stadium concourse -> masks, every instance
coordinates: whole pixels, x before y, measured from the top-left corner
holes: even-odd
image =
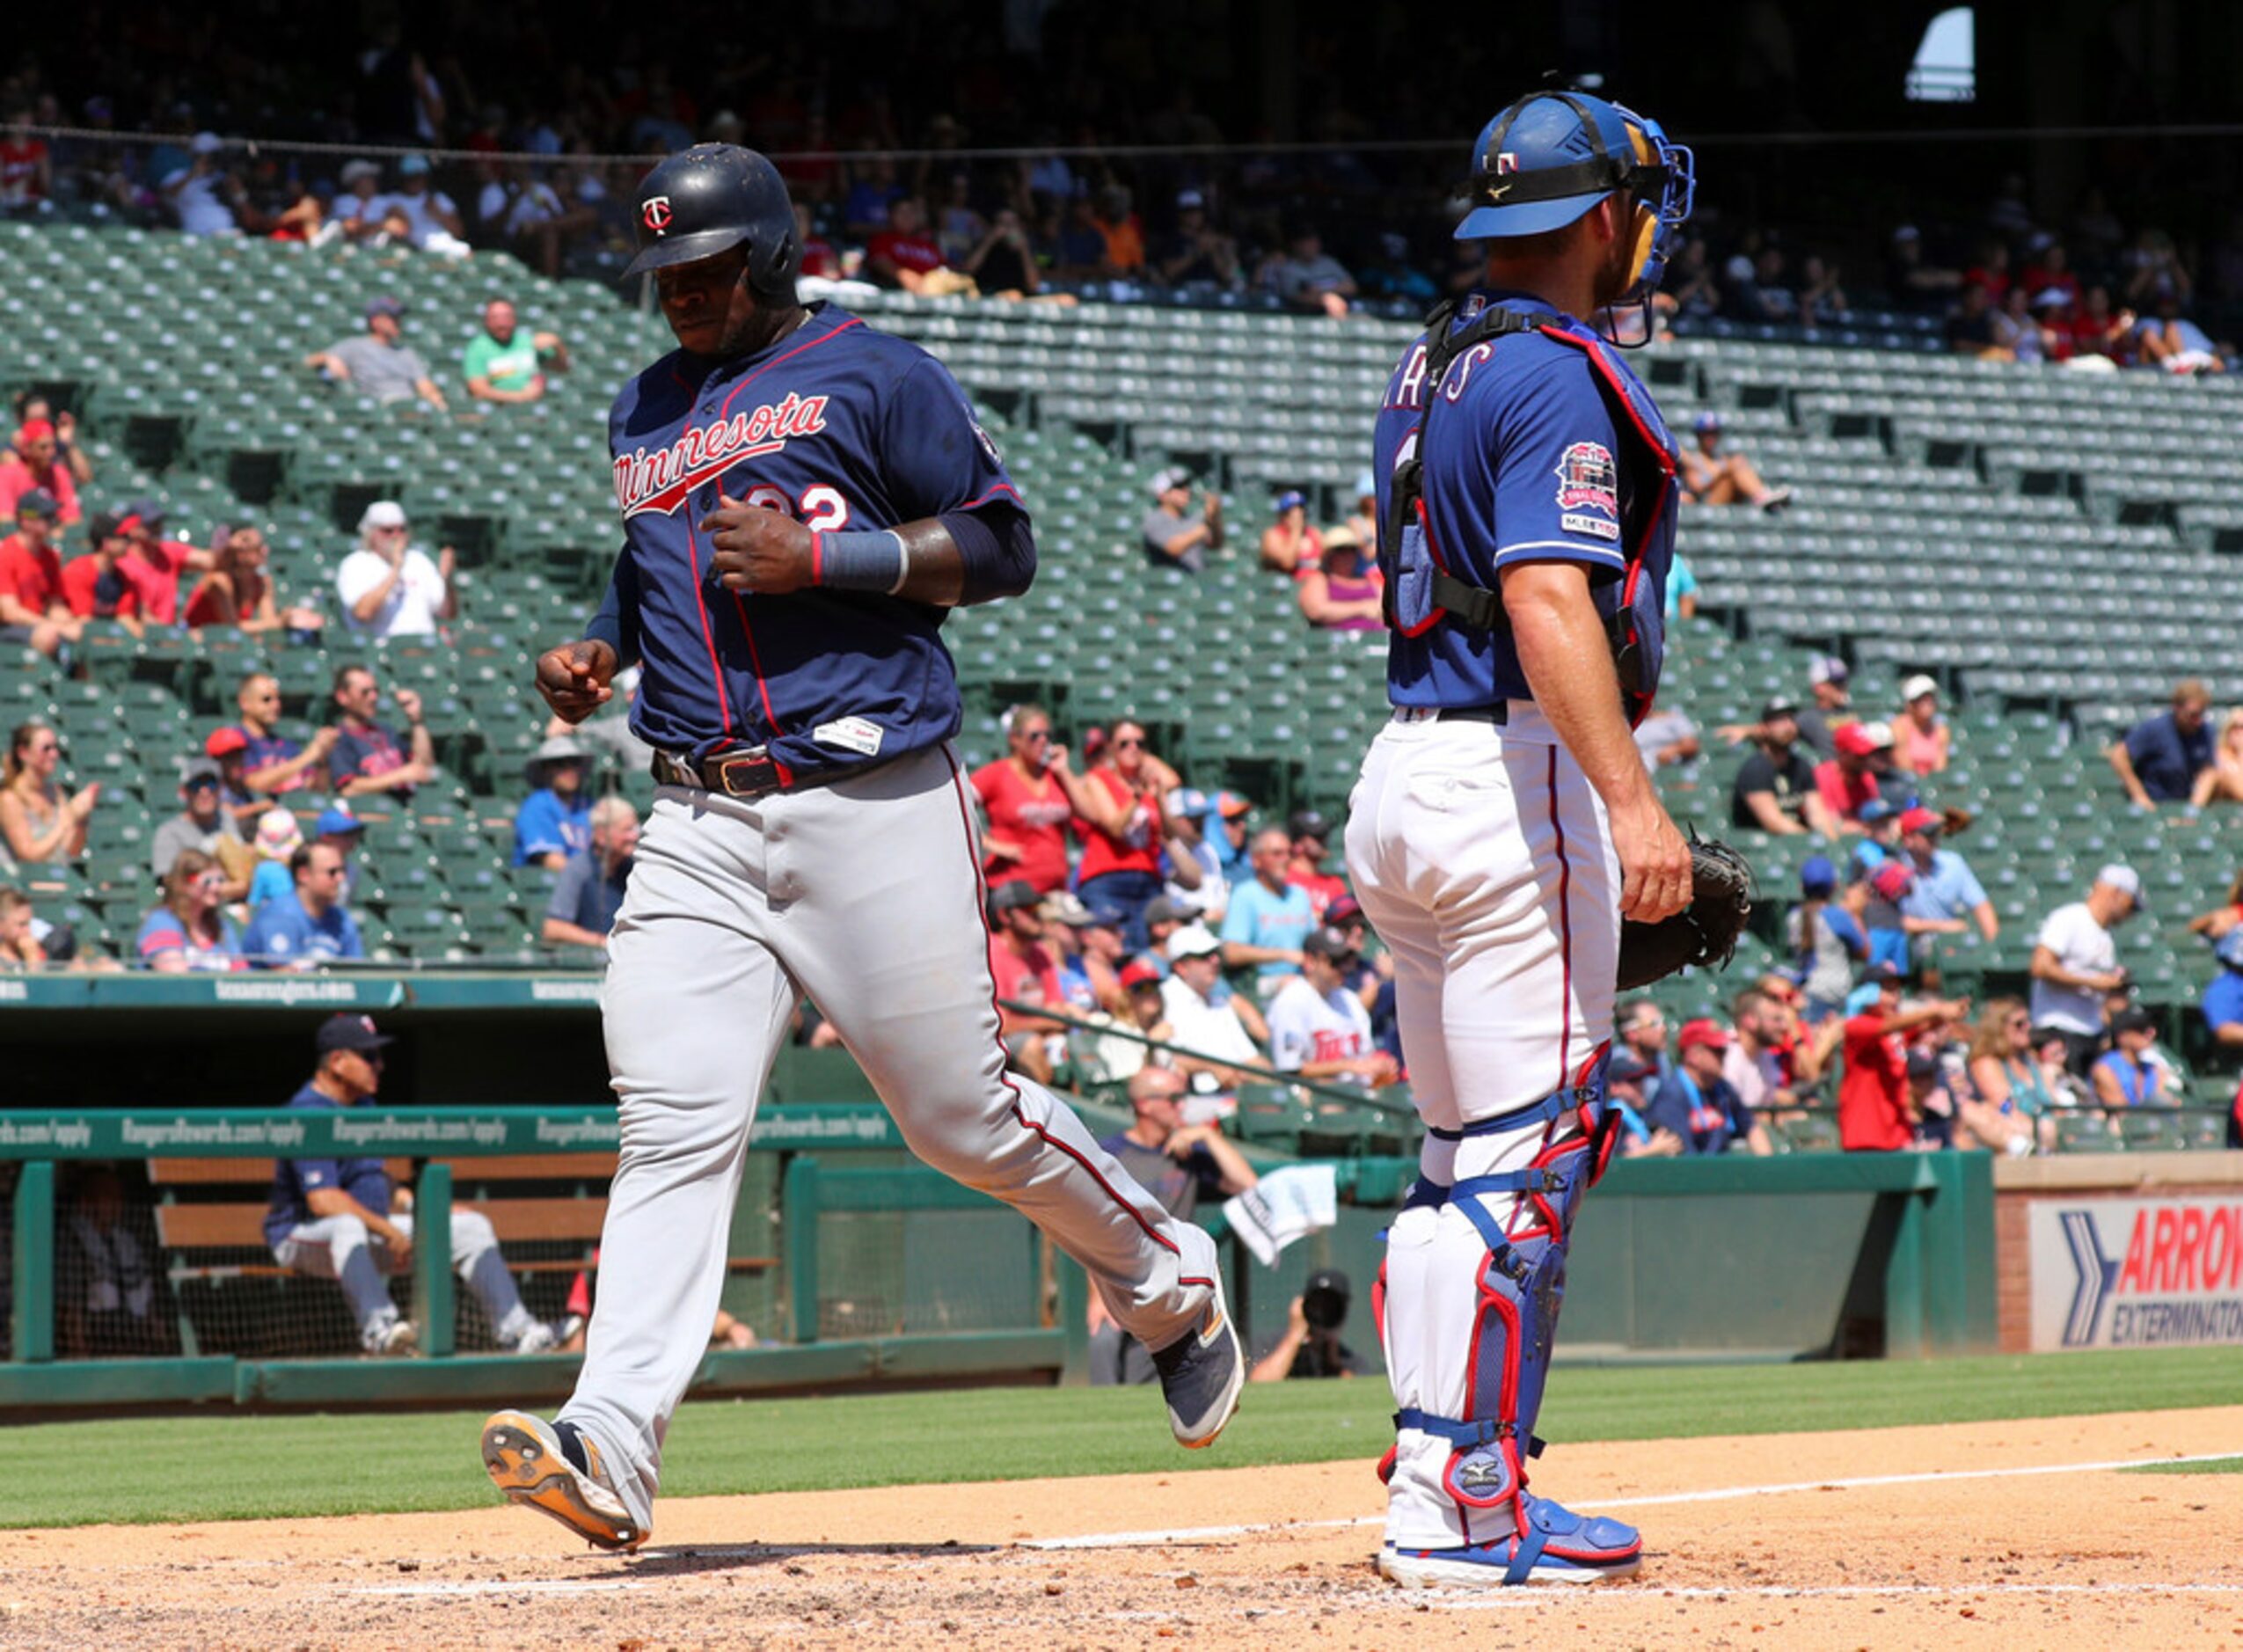
[[[508,865],[523,767],[546,731],[529,683],[534,650],[577,632],[604,581],[616,537],[602,418],[617,382],[669,346],[658,318],[588,282],[548,281],[502,253],[456,262],[238,239],[0,224],[0,391],[39,391],[74,412],[95,479],[83,489],[87,511],[151,498],[168,506],[171,535],[199,543],[218,523],[260,523],[281,600],[333,607],[333,574],[369,501],[399,501],[419,545],[457,546],[460,615],[433,640],[355,643],[331,618],[324,644],[90,625],[73,674],[26,648],[0,657],[0,721],[50,720],[64,737],[67,782],[105,782],[81,862],[40,869],[34,900],[91,951],[124,955],[154,895],[146,845],[173,806],[177,770],[232,713],[235,684],[253,668],[280,678],[283,732],[302,739],[322,718],[337,665],[362,658],[422,695],[442,775],[402,806],[372,808],[354,906],[370,957],[408,964],[530,961],[552,873]],[[2181,1050],[2204,1053],[2192,1007],[2217,966],[2186,920],[2222,901],[2237,868],[2239,809],[2130,811],[2102,748],[2191,674],[2231,689],[2221,631],[2243,520],[2227,459],[2243,429],[2243,386],[2225,379],[2059,372],[1962,360],[1897,320],[1842,347],[1781,342],[1774,327],[1662,342],[1646,366],[1678,432],[1706,411],[1794,496],[1786,512],[1688,506],[1679,543],[1699,582],[1697,618],[1681,621],[1663,703],[1699,726],[1706,754],[1660,774],[1678,819],[1728,834],[1735,752],[1713,731],[1756,721],[1765,701],[1805,698],[1811,657],[1845,658],[1857,714],[1896,718],[1903,677],[1930,673],[1948,705],[1953,761],[1923,786],[1925,803],[1974,816],[1961,840],[2001,919],[1999,940],[1940,936],[1932,956],[1951,990],[2020,986],[2039,923],[2115,860],[2139,869],[2151,916],[2120,932],[2121,960]],[[1358,754],[1385,711],[1378,637],[1304,625],[1289,579],[1255,567],[1252,546],[1280,489],[1306,490],[1312,523],[1352,510],[1372,410],[1408,325],[1174,307],[932,299],[850,286],[844,301],[942,356],[974,396],[1035,512],[1044,562],[1027,599],[954,613],[945,629],[968,694],[963,752],[975,764],[1002,754],[1005,706],[1041,701],[1068,739],[1129,714],[1193,787],[1236,789],[1276,822],[1303,806],[1342,812]],[[360,331],[370,300],[393,296],[453,410],[377,406],[318,381],[303,358]],[[573,362],[534,405],[491,406],[459,394],[458,356],[493,296],[566,340]],[[1137,545],[1151,477],[1177,465],[1228,498],[1235,542],[1201,574],[1149,567]],[[1779,957],[1801,861],[1831,844],[1744,831],[1766,898],[1730,982],[1685,977],[1662,993],[1673,1017],[1705,1012]],[[602,783],[644,804],[651,780],[610,765]],[[2178,1122],[2146,1137],[2181,1144]]]

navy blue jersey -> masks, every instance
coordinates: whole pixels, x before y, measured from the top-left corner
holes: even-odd
[[[1589,570],[1599,610],[1609,618],[1623,610],[1638,644],[1636,691],[1646,704],[1656,684],[1663,647],[1663,607],[1677,504],[1673,442],[1642,384],[1589,328],[1530,295],[1480,293],[1458,309],[1451,325],[1459,332],[1492,301],[1535,324],[1464,350],[1446,369],[1424,442],[1424,528],[1386,544],[1393,476],[1426,413],[1425,341],[1414,341],[1392,376],[1376,424],[1374,470],[1381,527],[1380,560],[1392,594],[1394,629],[1389,643],[1390,700],[1399,707],[1472,707],[1532,697],[1507,629],[1461,625],[1429,602],[1433,563],[1467,585],[1496,591],[1501,568],[1518,561],[1575,561]]]
[[[307,1196],[311,1190],[340,1188],[376,1216],[389,1215],[391,1190],[384,1159],[378,1158],[294,1159],[278,1159],[264,1232],[268,1246],[278,1246],[296,1226],[315,1220]],[[335,1108],[343,1105],[308,1083],[285,1104],[290,1109]]]
[[[630,720],[648,744],[702,757],[728,749],[766,744],[791,782],[888,760],[951,737],[962,720],[953,663],[939,636],[943,609],[862,592],[807,590],[782,596],[734,593],[719,581],[700,521],[726,497],[784,510],[819,531],[882,530],[949,512],[1018,512],[1019,495],[957,384],[933,356],[830,305],[815,305],[800,328],[752,356],[713,363],[680,350],[662,358],[624,387],[610,416],[614,483],[626,537],[610,596],[622,660],[646,668]]]

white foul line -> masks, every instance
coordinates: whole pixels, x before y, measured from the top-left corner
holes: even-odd
[[[2228,1451],[2185,1456],[1968,1470],[1936,1471],[1729,1488],[1585,1502],[1579,1506],[1586,1510],[1707,1502],[1817,1491],[1836,1491],[1915,1484],[2124,1470],[2174,1464],[2191,1464],[2224,1460],[2238,1454]],[[1223,1539],[1264,1533],[1353,1528],[1383,1524],[1383,1515],[1297,1522],[1276,1522],[1029,1539],[1019,1543],[1019,1547],[1041,1550],[1115,1548]]]

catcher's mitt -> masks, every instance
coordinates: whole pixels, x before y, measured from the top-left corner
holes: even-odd
[[[1730,961],[1750,914],[1757,888],[1751,867],[1731,846],[1717,840],[1702,840],[1691,832],[1692,899],[1686,909],[1655,925],[1624,920],[1619,946],[1618,987],[1623,990],[1642,987],[1691,966],[1719,969]]]

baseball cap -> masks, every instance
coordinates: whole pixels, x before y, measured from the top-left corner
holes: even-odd
[[[53,423],[47,419],[26,420],[17,429],[14,439],[15,445],[26,446],[40,440],[55,438],[57,434]]]
[[[1936,681],[1927,675],[1919,674],[1905,679],[1901,689],[1901,698],[1904,704],[1911,703],[1925,695],[1936,695],[1939,691]]]
[[[222,140],[215,133],[206,130],[196,134],[191,140],[189,146],[191,153],[199,156],[215,153],[223,147]]]
[[[338,1013],[328,1018],[319,1027],[314,1042],[319,1054],[345,1049],[369,1053],[395,1042],[394,1037],[380,1034],[370,1016]]]
[[[223,785],[223,776],[216,764],[206,758],[197,758],[187,764],[184,771],[181,783],[182,789],[191,790],[206,784],[214,786]]]
[[[94,513],[85,520],[88,540],[98,546],[102,541],[122,535],[126,518],[122,514],[111,509]]]
[[[1896,903],[1906,896],[1916,882],[1914,870],[1900,859],[1891,859],[1881,864],[1870,876],[1872,888],[1885,900]]]
[[[286,808],[275,807],[260,816],[255,833],[255,846],[260,853],[272,859],[286,859],[303,845],[303,838],[295,816]]]
[[[1196,788],[1182,787],[1171,793],[1165,802],[1166,810],[1173,817],[1196,820],[1209,812],[1214,805],[1208,794]]]
[[[1677,1040],[1677,1049],[1684,1051],[1699,1047],[1715,1050],[1726,1050],[1730,1042],[1728,1033],[1717,1022],[1709,1019],[1700,1018],[1686,1022],[1680,1030]]]
[[[1163,895],[1150,902],[1143,910],[1143,920],[1146,925],[1165,923],[1190,925],[1198,916],[1197,910],[1169,896]]]
[[[353,159],[344,164],[340,172],[339,179],[344,187],[348,188],[362,178],[380,178],[381,165],[374,160],[362,157]]]
[[[315,823],[315,833],[319,836],[343,835],[355,835],[365,830],[365,823],[347,810],[330,807],[319,815]]]
[[[430,164],[426,157],[419,154],[412,154],[405,157],[399,164],[398,171],[401,177],[427,176],[430,171]]]
[[[1123,968],[1119,976],[1120,984],[1126,990],[1133,990],[1138,987],[1149,985],[1158,987],[1162,980],[1161,972],[1157,965],[1146,959],[1141,957],[1132,961]]]
[[[1073,928],[1086,927],[1093,922],[1092,911],[1074,893],[1062,889],[1054,892],[1044,898],[1041,910],[1046,920]]]
[[[1721,430],[1723,427],[1723,422],[1719,413],[1710,410],[1699,413],[1693,422],[1693,429],[1699,434]]]
[[[15,509],[18,516],[31,515],[51,521],[59,515],[59,502],[52,493],[43,488],[33,488],[24,493],[17,501]]]
[[[1869,725],[1856,722],[1845,725],[1833,732],[1832,740],[1837,751],[1842,755],[1855,757],[1866,757],[1879,747],[1871,735]],[[1890,742],[1889,738],[1884,743],[1889,747]]]
[[[1810,684],[1844,683],[1851,678],[1850,668],[1843,659],[1834,655],[1823,654],[1816,656],[1809,663],[1808,676]]]
[[[2110,1023],[2113,1034],[2145,1032],[2154,1034],[2157,1029],[2156,1019],[2150,1012],[2138,1008],[2129,1008],[2113,1017]]]
[[[1827,856],[1815,855],[1808,858],[1801,866],[1799,876],[1802,894],[1812,898],[1827,895],[1836,888],[1836,869]]]
[[[368,318],[384,315],[397,318],[405,313],[405,307],[402,302],[392,296],[384,295],[376,297],[368,303],[364,313]]]
[[[204,745],[205,753],[214,760],[245,751],[249,743],[246,735],[238,727],[229,726],[220,727],[208,735]]]
[[[1302,942],[1302,951],[1307,954],[1336,962],[1356,957],[1357,950],[1344,932],[1334,926],[1327,925],[1310,932]]]
[[[1910,1078],[1923,1078],[1936,1076],[1939,1067],[1938,1058],[1934,1053],[1926,1049],[1918,1049],[1910,1051],[1906,1058],[1906,1073]]]
[[[1281,515],[1292,508],[1306,506],[1306,495],[1300,491],[1289,489],[1278,494],[1273,503],[1273,514]]]
[[[1175,205],[1179,210],[1192,210],[1203,208],[1205,204],[1203,195],[1198,190],[1184,190],[1176,196]]]
[[[1202,924],[1190,923],[1179,929],[1170,939],[1169,951],[1172,958],[1180,960],[1220,954],[1222,942]]]
[[[1363,910],[1358,901],[1352,895],[1340,895],[1332,900],[1326,909],[1326,920],[1328,925],[1341,926],[1363,920]]]
[[[1788,698],[1779,697],[1768,701],[1762,709],[1760,720],[1764,722],[1772,721],[1781,718],[1795,718],[1799,708],[1794,702]]]
[[[1899,824],[1903,834],[1918,832],[1934,834],[1943,830],[1945,818],[1935,811],[1919,805],[1901,814]]]
[[[372,529],[405,527],[408,520],[400,504],[391,500],[376,500],[366,507],[359,521],[358,530],[362,534]]]
[[[1086,903],[1089,914],[1089,925],[1112,929],[1118,932],[1127,928],[1129,916],[1126,910],[1111,902],[1095,900]]]
[[[153,531],[162,529],[168,523],[168,508],[161,499],[143,497],[131,501],[128,507],[124,525],[129,528],[136,524]]]
[[[1231,791],[1225,790],[1215,794],[1215,811],[1224,819],[1238,819],[1252,812],[1253,805],[1241,795]]]
[[[1162,469],[1154,475],[1150,484],[1151,494],[1156,498],[1173,489],[1190,486],[1192,479],[1191,475],[1181,468],[1173,466]]]
[[[1024,880],[1013,879],[998,884],[989,895],[989,906],[992,916],[1015,910],[1037,908],[1041,905],[1041,898],[1032,886]]]
[[[2095,881],[2110,887],[2128,895],[2138,906],[2143,904],[2141,881],[2137,873],[2123,864],[2111,863],[2104,866],[2097,873]]]
[[[1896,812],[1893,805],[1879,796],[1863,803],[1857,812],[1858,820],[1866,824],[1873,824],[1890,817]]]
[[[1328,841],[1332,830],[1330,820],[1320,811],[1312,809],[1301,809],[1294,812],[1288,820],[1288,834],[1296,840],[1305,837]]]
[[[1352,1286],[1348,1276],[1339,1268],[1322,1268],[1315,1271],[1309,1276],[1304,1289],[1304,1295],[1319,1292],[1327,1292],[1343,1297],[1352,1297]]]
[[[1902,972],[1899,967],[1889,960],[1882,960],[1870,963],[1864,971],[1864,980],[1876,983],[1898,983],[1902,978]]]

